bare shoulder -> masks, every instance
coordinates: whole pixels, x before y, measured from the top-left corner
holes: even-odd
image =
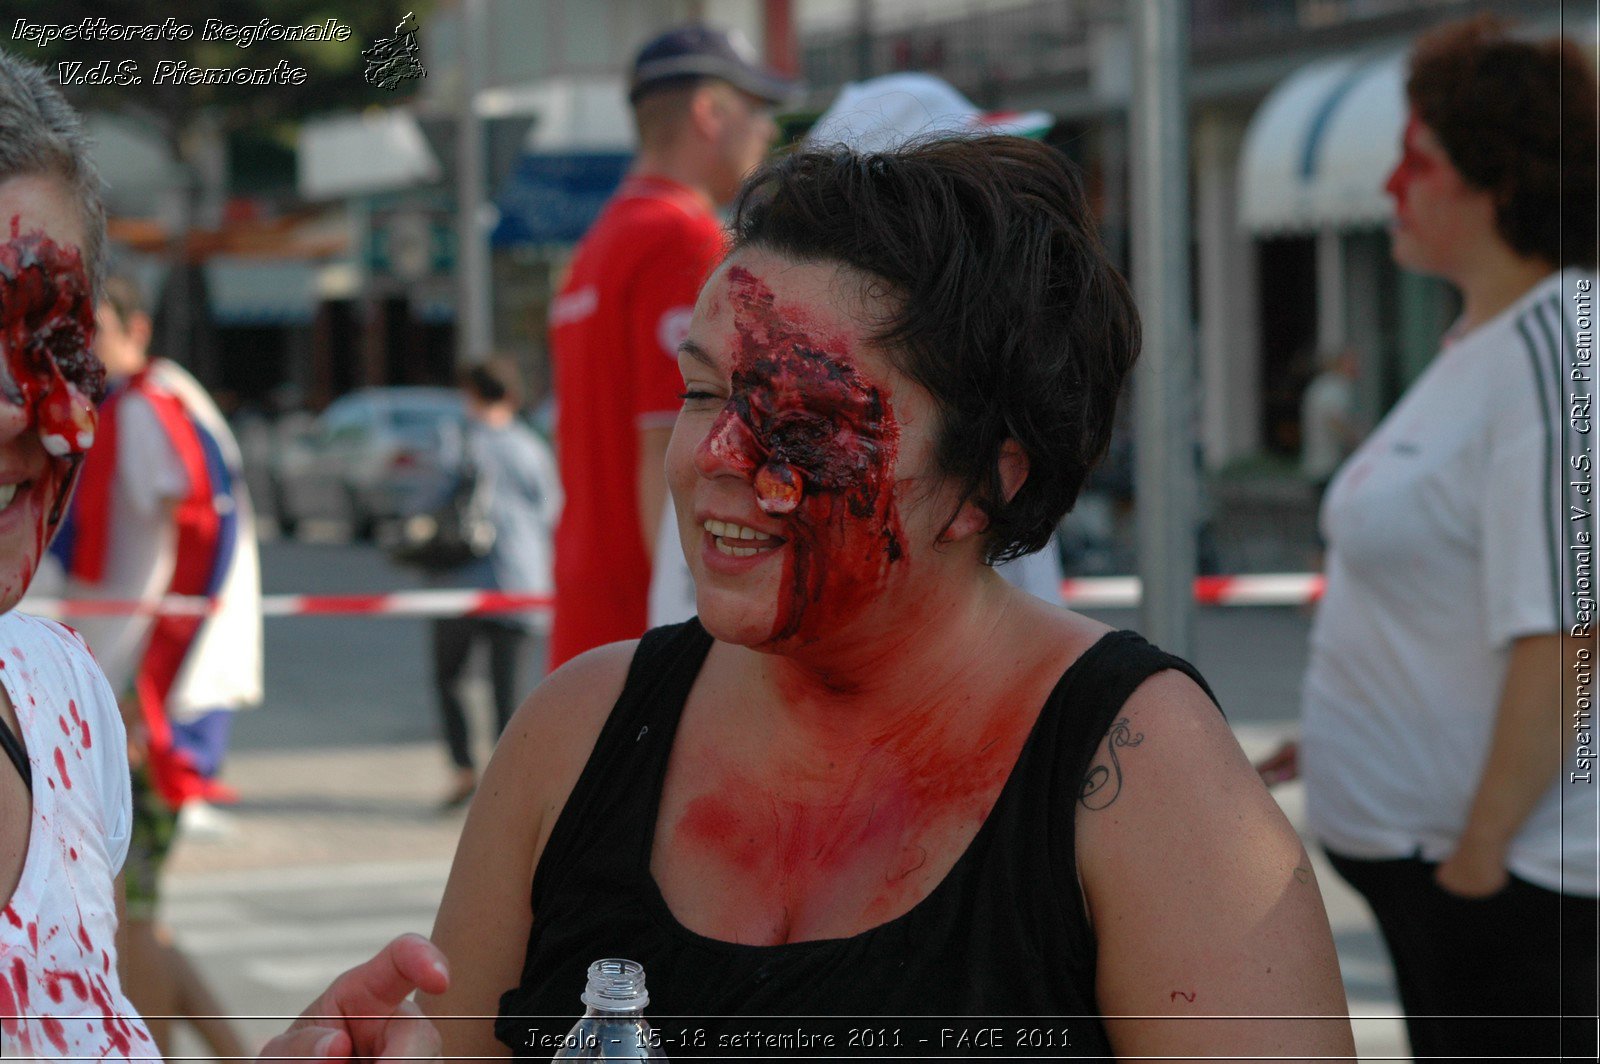
[[[472,803],[434,927],[433,939],[452,965],[452,985],[444,995],[417,997],[424,1010],[435,1017],[482,1017],[496,1014],[499,994],[516,982],[532,922],[531,883],[550,831],[591,754],[602,727],[623,688],[637,643],[611,644],[586,653],[558,669],[532,693],[507,725]],[[505,1055],[505,1049],[494,1040],[491,1025],[478,1021],[441,1024],[446,1059]]]
[[[1149,871],[1172,860],[1189,847],[1216,852],[1243,844],[1290,859],[1302,852],[1297,836],[1247,760],[1222,713],[1196,682],[1179,670],[1170,669],[1155,673],[1140,684],[1115,715],[1100,740],[1084,778],[1076,811],[1079,865],[1090,905],[1112,904],[1138,866]]]
[[[1096,752],[1080,803],[1080,823],[1084,823],[1082,812],[1109,811],[1113,805],[1132,797],[1132,782],[1121,769],[1136,769],[1145,782],[1138,800],[1155,806],[1191,787],[1221,784],[1232,779],[1242,783],[1257,779],[1218,707],[1195,681],[1179,670],[1166,668],[1143,681],[1114,716]],[[1260,796],[1271,800],[1263,787]]]
[[[603,725],[620,696],[637,646],[637,640],[605,645],[578,656],[557,669],[532,692],[511,719],[498,744],[473,806],[515,803],[519,820],[535,814],[543,824],[538,837],[539,848],[588,760]]]
[[[1020,589],[1012,588],[1008,606],[1009,644],[1030,649],[1029,656],[1039,660],[1048,660],[1056,667],[1064,667],[1074,662],[1104,636],[1114,631],[1113,627],[1084,615],[1047,602]]]
[[[1253,1018],[1235,1025],[1118,1020],[1107,1025],[1119,1055],[1346,1055],[1352,1047],[1332,937],[1311,862],[1294,829],[1251,767],[1217,706],[1191,678],[1174,669],[1149,676],[1129,697],[1096,750],[1075,811],[1079,870],[1099,949],[1097,976],[1100,1009],[1107,1017],[1221,1015]],[[1295,1016],[1327,1019],[1293,1021]]]

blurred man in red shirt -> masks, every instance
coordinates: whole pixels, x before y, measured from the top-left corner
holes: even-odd
[[[777,136],[771,108],[792,93],[793,85],[763,68],[748,41],[736,33],[695,25],[668,31],[645,46],[635,61],[630,92],[641,149],[628,175],[581,242],[549,318],[558,407],[556,437],[566,504],[555,538],[555,614],[549,661],[552,669],[579,653],[605,643],[637,637],[644,631],[652,556],[667,500],[662,462],[682,392],[676,359],[700,287],[723,253],[723,227],[714,211],[732,200],[744,176],[763,158]]]

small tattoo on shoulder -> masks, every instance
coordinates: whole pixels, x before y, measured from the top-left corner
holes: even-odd
[[[1169,1001],[1175,1001],[1180,997],[1189,1003],[1193,1003],[1197,996],[1196,992],[1185,992],[1174,989],[1169,997]]]
[[[1310,868],[1301,866],[1294,869],[1294,875],[1297,881],[1304,884],[1309,882],[1312,874]]]
[[[1111,805],[1120,794],[1122,786],[1122,772],[1119,759],[1116,751],[1118,747],[1136,747],[1145,739],[1143,733],[1134,734],[1126,717],[1117,720],[1109,730],[1104,744],[1109,766],[1098,762],[1092,765],[1085,777],[1080,794],[1080,802],[1085,808],[1095,811],[1103,810]]]

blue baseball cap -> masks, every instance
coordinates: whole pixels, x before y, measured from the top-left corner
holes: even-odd
[[[646,44],[635,59],[630,83],[629,100],[636,103],[645,92],[664,83],[699,77],[720,79],[751,95],[775,104],[786,101],[797,93],[798,84],[765,67],[758,52],[746,36],[737,30],[726,30],[701,24],[691,24],[669,30]]]

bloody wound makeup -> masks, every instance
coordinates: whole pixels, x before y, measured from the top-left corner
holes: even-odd
[[[93,307],[88,280],[79,250],[58,245],[42,231],[20,234],[20,215],[12,215],[9,240],[0,246],[0,402],[16,407],[24,420],[19,431],[15,415],[8,418],[11,433],[33,429],[48,457],[42,472],[18,486],[9,507],[34,506],[40,516],[30,542],[0,573],[0,600],[14,602],[24,593],[36,569],[51,531],[60,520],[78,465],[94,441],[96,424],[95,401],[104,393],[104,369],[90,350],[94,327]]]
[[[1432,171],[1437,164],[1420,150],[1418,143],[1423,126],[1413,112],[1409,117],[1403,135],[1401,159],[1389,177],[1384,187],[1395,200],[1397,209],[1403,212],[1406,206],[1409,189],[1414,182]]]
[[[844,340],[811,334],[791,307],[779,314],[772,290],[746,269],[734,266],[727,273],[736,334],[730,397],[701,446],[751,479],[763,512],[786,518],[788,543],[774,641],[798,636],[809,642],[832,622],[844,620],[882,587],[889,564],[903,556],[903,535],[894,505],[892,476],[900,431],[883,392],[862,377],[850,360]]]
[[[42,232],[20,235],[20,217],[11,218],[11,239],[0,247],[0,377],[0,396],[28,413],[48,453],[57,458],[83,454],[93,445],[96,420],[94,404],[105,392],[105,371],[90,349],[94,326],[94,309],[81,256],[76,248],[62,248]]]

